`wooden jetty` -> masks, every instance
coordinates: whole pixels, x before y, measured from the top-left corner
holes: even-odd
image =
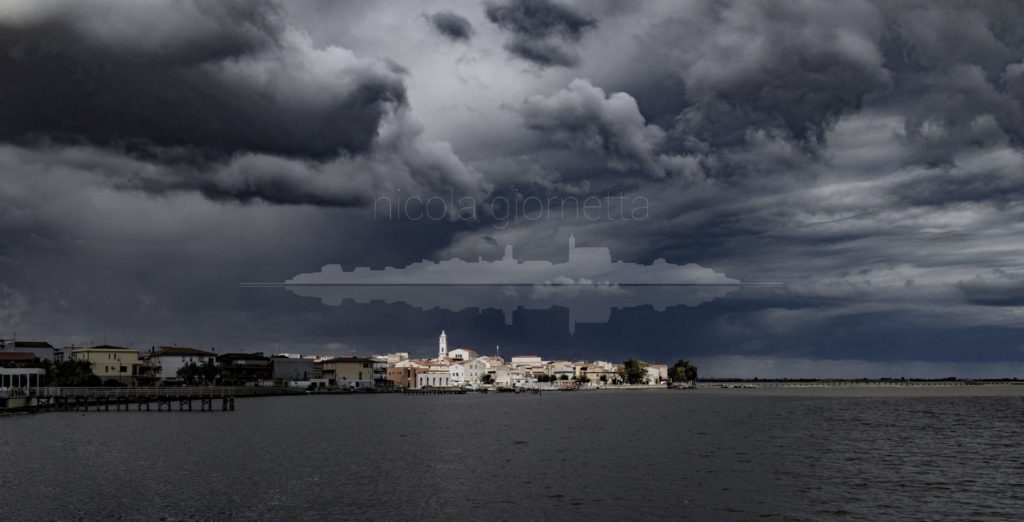
[[[88,388],[70,387],[34,388],[28,396],[29,401],[27,407],[36,411],[172,411],[177,404],[177,411],[194,411],[194,405],[198,404],[198,411],[234,411],[237,391],[234,387],[95,387]]]

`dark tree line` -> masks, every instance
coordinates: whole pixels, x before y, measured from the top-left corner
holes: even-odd
[[[634,358],[630,358],[623,362],[623,363],[619,373],[623,381],[628,384],[640,384],[644,382],[646,377],[646,371],[647,363]]]
[[[669,380],[676,383],[685,382],[693,382],[697,380],[698,376],[698,370],[697,366],[685,359],[679,359],[668,371]]]
[[[214,364],[206,362],[200,364],[188,363],[177,371],[177,376],[185,385],[213,385],[218,383],[220,379],[220,369]]]
[[[83,387],[99,386],[103,384],[101,379],[92,372],[91,365],[88,361],[71,360],[67,360],[55,363],[48,359],[42,361],[41,366],[46,372],[44,379],[47,386],[60,386]]]

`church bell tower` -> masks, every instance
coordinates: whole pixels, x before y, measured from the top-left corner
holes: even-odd
[[[448,351],[447,346],[447,339],[445,331],[442,331],[439,338],[438,361],[443,361],[447,356]]]

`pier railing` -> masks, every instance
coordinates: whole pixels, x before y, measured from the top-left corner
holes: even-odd
[[[76,397],[133,398],[145,397],[178,398],[220,398],[228,396],[250,395],[250,393],[238,393],[245,387],[42,387],[29,390],[27,396],[40,397]]]

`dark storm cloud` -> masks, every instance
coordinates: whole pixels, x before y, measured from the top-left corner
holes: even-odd
[[[1015,307],[1024,306],[1024,273],[1007,271],[998,269],[988,274],[957,283],[956,288],[961,291],[968,302],[989,306],[1010,306]]]
[[[1024,16],[1024,7],[1015,2],[988,2],[953,6],[949,3],[894,4],[886,9],[893,31],[891,38],[900,47],[891,53],[903,78],[892,99],[907,117],[906,126],[907,135],[919,149],[915,160],[924,163],[948,162],[952,156],[969,147],[987,146],[1005,139],[1018,148],[1024,143],[1024,123],[1021,66],[1024,61],[1024,33],[1016,23],[1010,22]]]
[[[542,67],[555,66],[573,67],[579,63],[579,57],[573,47],[583,36],[585,32],[597,27],[597,21],[569,7],[547,0],[509,0],[503,3],[489,5],[484,9],[488,19],[502,29],[511,33],[511,38],[506,44],[506,49],[514,55]]]
[[[916,206],[937,206],[967,203],[987,203],[1000,206],[1019,201],[1024,194],[1024,179],[1020,176],[1024,169],[1024,157],[1007,149],[1001,149],[996,152],[984,155],[980,158],[961,159],[956,165],[925,169],[891,187],[889,193],[900,204]]]
[[[453,41],[469,41],[472,37],[474,33],[472,25],[466,18],[451,11],[441,11],[425,16],[435,30],[440,34]]]
[[[684,82],[685,95],[692,105],[682,114],[681,126],[705,139],[720,141],[741,139],[744,132],[752,126],[781,128],[798,139],[819,138],[823,130],[839,116],[857,110],[867,95],[884,90],[890,85],[891,75],[885,66],[879,43],[884,27],[883,16],[872,4],[854,1],[840,6],[778,2],[745,2],[701,3],[659,23],[642,38],[644,48],[666,66],[672,67]]]
[[[0,15],[0,73],[5,79],[0,98],[0,141],[31,147],[97,147],[137,158],[145,165],[130,175],[114,169],[108,172],[118,185],[150,191],[198,190],[216,199],[261,200],[275,203],[344,206],[368,204],[376,191],[402,188],[430,193],[447,189],[476,195],[481,188],[478,175],[462,163],[446,144],[428,141],[409,111],[402,70],[392,62],[362,57],[340,46],[317,47],[306,33],[289,26],[275,2],[209,2],[195,1],[128,4],[59,2],[33,4]]]
[[[637,106],[636,101],[626,93],[615,93],[609,96],[601,89],[582,79],[576,79],[566,88],[550,97],[535,95],[525,100],[520,110],[525,124],[530,129],[544,133],[577,148],[597,151],[605,156],[611,167],[619,169],[639,168],[657,175],[664,175],[664,168],[660,165],[655,151],[665,138],[664,132],[656,126],[647,125]]]
[[[389,104],[404,104],[406,91],[400,77],[381,64],[357,58],[344,51],[318,51],[300,35],[284,26],[273,4],[266,2],[160,2],[129,5],[95,4],[48,9],[0,22],[0,74],[6,78],[0,111],[0,139],[13,142],[40,136],[62,141],[110,145],[140,143],[166,147],[194,147],[210,153],[227,155],[241,150],[321,159],[368,150]]]

